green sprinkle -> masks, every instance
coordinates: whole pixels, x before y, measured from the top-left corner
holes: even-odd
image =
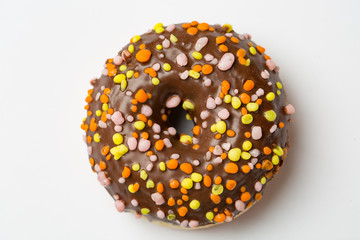
[[[276,91],[277,95],[281,95],[281,91],[279,90]]]
[[[210,129],[212,132],[216,132],[216,124],[212,124],[210,128]]]
[[[216,195],[220,195],[223,191],[224,189],[222,185],[220,184],[216,185],[214,185],[212,189],[212,193]]]
[[[151,180],[148,180],[146,183],[146,188],[154,188],[155,187],[155,183]]]
[[[176,43],[178,40],[178,38],[172,34],[170,36],[170,41]]]

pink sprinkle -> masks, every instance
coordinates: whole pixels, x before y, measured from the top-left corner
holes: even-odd
[[[90,145],[87,149],[88,153],[88,155],[91,155],[92,153],[92,147]]]
[[[165,201],[163,197],[160,193],[156,192],[158,193],[154,193],[151,195],[151,199],[155,202],[156,205],[162,205]]]
[[[272,133],[276,131],[277,127],[277,125],[275,124],[270,128],[269,132],[270,130],[270,133]]]
[[[111,114],[106,114],[106,118],[109,119],[111,119],[112,114],[111,116]]]
[[[240,200],[236,200],[238,201],[235,201],[235,208],[239,211],[243,211],[245,208],[245,203]]]
[[[187,227],[187,226],[189,222],[188,220],[184,220],[180,223],[180,227],[184,227],[183,228]]]
[[[203,120],[209,117],[210,114],[209,111],[205,110],[200,113],[200,118]]]
[[[161,128],[159,124],[155,123],[154,123],[152,127],[152,130],[156,133],[160,133],[161,132]]]
[[[216,104],[214,98],[210,97],[209,96],[206,103],[206,107],[209,109],[214,109],[216,108]]]
[[[226,216],[225,221],[226,222],[231,222],[233,219],[233,217],[231,216]]]
[[[216,65],[218,63],[218,59],[216,58],[215,58],[209,62],[211,63],[209,64]]]
[[[187,56],[183,53],[179,53],[181,54],[177,55],[176,60],[178,65],[182,66],[186,66],[188,64],[188,60]]]
[[[172,95],[174,96],[169,97],[166,102],[166,107],[169,108],[173,108],[177,107],[180,103],[181,102],[181,98],[177,95]]]
[[[220,145],[216,145],[213,151],[214,156],[215,155],[219,155],[218,156],[222,154],[223,152],[222,147],[221,149]]]
[[[138,150],[141,152],[145,152],[150,148],[151,142],[148,140],[141,138],[138,144]]]
[[[154,164],[150,163],[146,166],[146,170],[149,171],[151,171],[153,169],[153,165]]]
[[[99,164],[97,164],[94,166],[94,170],[97,172],[100,172],[101,170]]]
[[[117,55],[116,58],[115,56],[113,60],[114,64],[119,65],[123,62],[123,58],[122,60],[121,56]]]
[[[222,109],[222,110],[218,112],[218,117],[219,117],[224,120],[228,118],[230,115],[229,111],[226,109]]]
[[[189,227],[192,228],[194,228],[198,226],[199,224],[199,222],[195,220],[191,220],[189,223]]]
[[[252,129],[252,138],[255,140],[259,140],[262,136],[262,128],[259,126],[254,126]]]
[[[205,60],[209,62],[213,60],[214,58],[214,56],[210,54],[206,54],[204,57]]]
[[[252,36],[250,34],[246,33],[243,34],[245,38],[251,40]]]
[[[203,83],[204,85],[204,86],[208,87],[211,86],[212,82],[211,79],[207,78],[208,79],[205,79]]]
[[[187,79],[189,75],[189,71],[187,70],[183,71],[185,72],[180,73],[180,77],[182,80],[186,80]]]
[[[137,205],[138,207],[138,201],[136,199],[132,199],[131,202],[132,205],[136,207]]]
[[[118,180],[118,182],[122,184],[125,183],[125,178],[124,177],[120,177]]]
[[[264,95],[264,90],[261,88],[260,88],[256,91],[256,95],[260,97],[260,96]]]
[[[233,35],[233,33],[225,33],[225,36],[229,38],[231,38]]]
[[[218,105],[220,105],[222,103],[222,99],[220,97],[216,97],[215,99],[215,103]]]
[[[258,159],[256,158],[251,158],[251,164],[254,165],[258,162]]]
[[[258,95],[254,94],[252,95],[251,96],[251,101],[255,102],[258,98]]]
[[[116,194],[112,197],[116,200],[119,200],[120,198],[118,194]]]
[[[175,29],[175,24],[172,24],[166,27],[166,31],[171,32]]]
[[[232,66],[235,60],[235,58],[233,54],[231,53],[225,53],[220,60],[217,66],[221,71],[225,71],[229,70]]]
[[[154,134],[153,137],[155,139],[160,139],[160,135],[158,134]]]
[[[261,182],[257,181],[254,186],[254,188],[257,192],[261,191],[262,187],[262,186]]]
[[[250,156],[257,157],[258,157],[260,153],[260,150],[256,149],[251,150],[249,153],[252,155]]]
[[[204,121],[202,124],[203,129],[204,128],[207,128],[208,124],[207,125],[207,121]]]
[[[169,126],[168,131],[170,134],[171,135],[176,135],[176,131],[177,132],[175,128],[174,127],[170,127]]]
[[[194,166],[199,166],[200,165],[200,161],[198,160],[193,160],[192,163]]]
[[[156,159],[158,159],[156,155],[151,155],[149,158],[151,162],[154,162],[158,160]]]
[[[167,49],[168,48],[170,47],[170,41],[168,39],[164,39],[164,41],[162,43],[163,48]]]
[[[238,36],[240,40],[244,40],[245,38],[243,34],[239,34]]]
[[[106,128],[107,126],[108,125],[104,122],[100,120],[98,124],[99,127],[102,128]]]
[[[207,161],[210,160],[211,156],[211,152],[209,151],[207,151],[205,157],[205,158]]]
[[[214,163],[217,164],[221,164],[223,160],[222,159],[221,157],[217,157],[214,159]]]
[[[122,126],[118,125],[117,124],[114,128],[115,131],[117,132],[121,132],[122,130]]]
[[[134,117],[132,115],[128,115],[126,118],[128,122],[133,122],[134,121]]]
[[[111,116],[111,120],[117,125],[120,125],[124,123],[124,119],[121,112],[119,111],[114,112]]]
[[[270,73],[266,70],[263,70],[261,73],[261,77],[265,79],[268,79],[270,77]]]
[[[110,185],[110,181],[107,177],[104,171],[100,171],[99,173],[98,171],[98,178],[97,178],[100,183],[103,187],[106,187]]]
[[[270,71],[275,69],[276,67],[276,65],[274,61],[270,59],[266,60],[266,65],[269,69]]]
[[[161,65],[158,63],[156,63],[151,67],[156,71],[160,70]]]
[[[117,211],[121,213],[122,212],[125,210],[125,205],[123,201],[121,200],[116,200],[115,203],[115,207],[117,210]]]
[[[179,159],[180,155],[176,153],[175,153],[171,155],[170,158],[175,159]]]
[[[129,150],[130,150],[132,151],[136,149],[137,145],[137,139],[133,137],[129,137],[127,141],[127,146],[128,144]]]
[[[165,213],[161,210],[157,211],[157,216],[158,218],[163,219],[165,217]]]
[[[172,147],[172,143],[171,142],[168,138],[164,138],[163,140],[165,145],[167,148],[171,148]]]
[[[289,104],[287,105],[286,105],[284,109],[285,113],[290,115],[295,113],[295,109],[293,105]]]
[[[199,38],[196,43],[194,48],[195,48],[196,51],[200,51],[202,48],[206,46],[208,42],[208,38],[206,37],[201,37],[203,38]]]
[[[141,113],[145,115],[147,117],[151,116],[153,112],[152,108],[148,105],[143,105],[141,109]]]

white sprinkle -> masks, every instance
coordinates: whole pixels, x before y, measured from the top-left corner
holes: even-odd
[[[223,160],[222,159],[221,157],[216,157],[214,160],[214,164],[221,164]]]
[[[208,87],[211,86],[212,82],[211,79],[207,78],[208,79],[205,79],[203,83],[204,85],[204,86]]]
[[[170,127],[169,126],[168,131],[170,134],[171,135],[176,135],[176,129],[174,127]]]
[[[230,115],[229,111],[226,109],[222,109],[222,110],[218,112],[218,117],[219,117],[224,120],[228,118]]]
[[[173,154],[169,157],[172,159],[179,159],[180,155],[176,153]]]
[[[101,93],[99,91],[96,95],[95,100],[98,101],[101,95]]]
[[[161,65],[158,63],[156,63],[151,67],[156,71],[160,70]]]
[[[118,179],[118,182],[123,184],[124,182],[125,184],[125,178],[121,177]]]
[[[214,58],[214,56],[210,54],[206,54],[204,57],[205,60],[209,62],[213,60]]]
[[[211,156],[211,152],[209,151],[207,151],[205,157],[206,161],[210,160]]]
[[[206,103],[206,107],[209,109],[214,109],[216,108],[216,104],[214,98],[210,97],[209,96]]]
[[[220,105],[222,103],[222,99],[220,97],[216,97],[215,100],[216,105]]]
[[[276,131],[277,127],[278,126],[274,124],[270,129],[270,131],[269,129],[270,133],[272,133]]]
[[[198,181],[196,184],[195,182],[195,189],[197,190],[201,189],[201,185]]]
[[[264,95],[264,90],[261,88],[260,88],[256,91],[256,95],[260,97],[260,96]]]
[[[258,98],[259,97],[255,94],[254,93],[251,97],[251,101],[253,101],[253,102],[257,100]]]
[[[163,48],[167,49],[168,48],[170,47],[170,41],[168,39],[164,39],[164,41],[162,43]]]
[[[149,158],[151,162],[154,162],[158,160],[156,159],[158,159],[156,155],[150,155],[150,157]]]
[[[151,171],[153,169],[153,165],[154,164],[150,163],[146,166],[146,170],[149,171]]]
[[[177,95],[172,95],[174,96],[169,97],[166,102],[166,107],[169,108],[173,108],[177,107],[180,103],[181,102],[181,98]]]
[[[254,126],[252,129],[252,138],[255,140],[259,140],[262,136],[262,130],[261,126]]]
[[[230,149],[231,145],[230,143],[223,143],[222,146],[223,149],[227,151]]]
[[[206,37],[201,37],[203,38],[199,38],[196,43],[194,48],[195,48],[196,51],[200,51],[202,48],[206,46],[208,42],[208,38]]]
[[[141,113],[143,114],[147,117],[151,116],[153,112],[151,107],[148,105],[143,105],[141,109]]]
[[[160,133],[161,132],[161,128],[159,124],[155,123],[154,123],[152,127],[152,130],[156,133]]]
[[[126,118],[128,122],[133,122],[134,121],[134,117],[132,115],[128,115]]]
[[[202,124],[202,126],[204,129],[207,128],[208,124],[207,125],[207,121],[204,121]]]
[[[261,73],[261,77],[264,79],[269,79],[270,75],[270,74],[267,70],[263,70]]]
[[[214,148],[213,153],[214,155],[218,155],[218,156],[222,154],[223,152],[222,147],[221,149],[220,145],[216,145]]]
[[[255,158],[259,156],[260,152],[258,149],[253,149],[249,152],[253,158],[254,156]]]
[[[198,160],[193,160],[192,163],[194,166],[199,166],[200,165],[200,161]]]
[[[166,138],[162,140],[164,141],[164,143],[167,148],[171,148],[172,146],[172,145],[171,141],[167,138]]]
[[[185,70],[185,71],[179,74],[181,79],[184,80],[186,80],[187,79],[189,75],[189,71],[187,70]]]
[[[209,111],[205,110],[200,113],[200,118],[203,120],[209,117],[210,114]]]
[[[160,139],[160,135],[158,134],[154,134],[153,137],[155,139]]]

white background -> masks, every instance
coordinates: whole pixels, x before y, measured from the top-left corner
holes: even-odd
[[[208,239],[360,239],[360,178],[359,129],[360,113],[360,26],[360,1],[268,1],[197,1],[193,0],[167,1],[8,1],[0,0],[0,7],[0,227],[0,239]],[[168,24],[193,20],[211,23],[231,23],[236,31],[251,33],[255,42],[264,46],[269,54],[281,68],[280,73],[290,101],[296,108],[291,129],[291,150],[281,172],[266,189],[263,200],[234,222],[210,229],[194,231],[182,231],[165,228],[140,220],[129,214],[119,214],[115,209],[111,198],[96,180],[96,176],[90,169],[85,145],[82,140],[81,120],[86,114],[83,108],[90,78],[100,75],[106,58],[113,57],[132,36],[143,33],[159,21]]]

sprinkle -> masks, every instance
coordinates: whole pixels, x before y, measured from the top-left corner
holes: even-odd
[[[284,107],[284,111],[285,113],[290,115],[295,113],[295,109],[293,105],[289,104]]]
[[[269,69],[270,71],[275,70],[276,66],[275,62],[273,60],[269,59],[267,60],[266,61],[266,65]]]
[[[277,116],[275,112],[272,110],[268,110],[270,111],[266,111],[264,114],[265,118],[269,121],[271,122],[275,120]]]
[[[231,25],[227,23],[225,24],[221,27],[226,28],[226,32],[229,33],[233,31],[232,25]]]
[[[269,101],[273,101],[275,98],[275,94],[273,92],[269,92],[266,96],[266,99]]]
[[[198,60],[202,59],[203,56],[202,55],[200,52],[194,51],[192,54],[193,57]]]
[[[128,187],[129,192],[134,193],[138,191],[140,186],[138,185],[140,184],[136,183],[134,184],[130,184]]]
[[[126,75],[124,74],[120,74],[116,75],[113,79],[114,82],[116,83],[120,83],[124,80],[126,80]]]
[[[168,26],[167,25],[166,30],[168,32],[172,32],[175,28],[176,27],[175,24],[172,24]]]
[[[181,103],[181,99],[178,95],[174,95],[170,97],[169,97],[166,102],[166,107],[169,108],[174,108],[179,105],[180,101]]]
[[[208,64],[204,64],[206,65],[203,65],[202,69],[202,73],[206,75],[207,75],[213,72],[213,67],[210,65]]]
[[[145,152],[150,148],[151,142],[148,140],[141,138],[138,145],[138,150],[141,152]]]
[[[214,56],[210,54],[206,54],[204,57],[204,59],[208,62],[212,61],[214,58]]]
[[[188,145],[192,144],[193,141],[191,136],[187,135],[182,135],[180,138],[180,142],[181,142],[186,145]]]
[[[162,195],[163,194],[161,194],[157,192],[152,194],[151,193],[151,198],[155,203],[157,205],[163,205],[161,204],[165,203],[165,201]]]
[[[193,186],[193,181],[189,178],[184,178],[181,183],[181,186],[185,188],[186,189],[191,189]]]
[[[279,163],[279,157],[277,155],[273,155],[272,157],[272,161],[273,165],[278,165]]]
[[[226,164],[224,168],[225,172],[232,174],[234,174],[238,172],[238,167],[235,163],[231,162],[230,162]]]
[[[193,168],[191,164],[189,163],[182,163],[180,166],[180,168],[184,173],[189,174],[193,172]]]
[[[117,210],[117,211],[121,213],[122,212],[125,210],[125,205],[123,201],[121,200],[116,200],[115,203],[115,207]]]
[[[140,164],[137,163],[132,165],[132,170],[135,171],[139,171],[140,169]]]
[[[114,147],[110,149],[111,154],[114,155],[114,159],[117,160],[121,158],[122,156],[128,152],[128,148],[123,144],[120,145],[115,147]]]
[[[220,60],[217,66],[221,71],[226,71],[231,68],[234,62],[235,58],[233,54],[231,53],[225,53]]]
[[[276,146],[273,150],[274,153],[279,156],[283,156],[284,152],[282,148],[280,146]]]
[[[240,212],[244,210],[245,208],[245,203],[243,201],[239,200],[238,200],[236,201],[235,202],[235,206],[236,210],[240,211]]]
[[[203,38],[199,38],[196,43],[194,48],[196,51],[200,51],[202,48],[206,46],[208,42],[208,38],[206,37],[201,37]]]
[[[254,82],[252,80],[248,80],[244,83],[243,87],[245,91],[251,91],[254,87]]]
[[[224,189],[222,185],[220,184],[216,185],[214,185],[212,189],[212,193],[215,195],[220,195],[223,191]]]
[[[197,79],[200,77],[200,73],[197,72],[193,70],[191,70],[190,69],[189,74],[192,78]]]
[[[192,200],[189,205],[190,208],[195,210],[199,208],[200,206],[200,202],[197,200]]]
[[[250,112],[254,112],[258,110],[259,106],[257,103],[249,103],[246,105],[246,109]]]
[[[189,75],[189,71],[187,70],[183,71],[185,72],[180,73],[180,78],[183,80],[187,79]]]
[[[145,126],[145,123],[142,121],[137,121],[134,123],[134,127],[138,130],[143,130]]]
[[[113,142],[117,145],[121,145],[119,144],[123,143],[123,136],[121,134],[117,133],[115,134],[114,134],[112,138],[113,138]]]
[[[154,188],[155,187],[155,183],[151,180],[148,180],[146,184],[146,188]]]
[[[234,109],[238,109],[241,105],[241,100],[237,97],[235,96],[231,98],[231,104]]]
[[[163,68],[164,70],[168,72],[169,71],[171,70],[171,65],[168,63],[164,63]]]
[[[259,140],[262,136],[262,130],[261,126],[255,126],[252,128],[252,132],[251,135],[252,133],[252,138],[255,140]]]
[[[252,148],[252,143],[249,141],[244,141],[242,146],[243,150],[248,151]]]
[[[226,109],[222,109],[222,110],[218,112],[218,117],[220,117],[222,119],[226,120],[230,115],[229,111]]]
[[[183,106],[183,109],[187,111],[188,110],[194,110],[194,106],[193,103],[189,102],[191,101],[185,100],[183,103],[182,108]]]
[[[246,115],[242,116],[241,120],[243,124],[250,124],[253,120],[253,116],[250,114],[244,114]]]
[[[208,220],[211,221],[214,219],[214,213],[212,212],[207,212],[206,215],[205,215]]]
[[[238,161],[240,159],[241,153],[241,149],[239,148],[233,148],[229,151],[228,156],[228,158],[232,161]]]
[[[159,168],[161,171],[165,171],[166,170],[166,166],[164,162],[160,162],[159,164]]]
[[[147,96],[146,92],[142,89],[140,89],[135,95],[135,99],[141,103],[142,103],[146,102],[148,97]]]
[[[178,40],[178,38],[172,34],[170,36],[170,41],[174,43],[176,43]]]
[[[146,49],[143,49],[139,51],[136,54],[136,59],[140,62],[144,63],[150,60],[151,55],[151,51]]]
[[[252,55],[256,55],[256,49],[254,47],[250,47],[249,50]]]
[[[198,226],[199,225],[199,221],[193,220],[192,219],[189,223],[189,227],[192,228],[194,228]]]
[[[161,82],[160,81],[158,78],[154,77],[155,78],[151,78],[153,79],[151,80],[153,85],[157,85]]]
[[[225,133],[226,131],[226,127],[227,127],[225,122],[224,121],[220,121],[216,123],[216,131],[220,133],[221,134]]]
[[[241,158],[244,158],[242,159],[247,160],[251,158],[251,154],[247,152],[244,152],[244,150],[241,154]]]
[[[178,65],[182,66],[186,66],[188,64],[188,60],[187,56],[183,53],[179,53],[181,54],[177,55],[176,60]]]
[[[202,176],[201,174],[197,173],[196,174],[195,172],[191,174],[191,179],[195,182],[201,182],[203,177]]]
[[[143,215],[148,215],[146,214],[150,213],[150,210],[147,208],[143,208],[142,207],[141,212]]]
[[[206,107],[209,109],[215,109],[216,107],[215,99],[211,97],[208,97],[206,104]]]

